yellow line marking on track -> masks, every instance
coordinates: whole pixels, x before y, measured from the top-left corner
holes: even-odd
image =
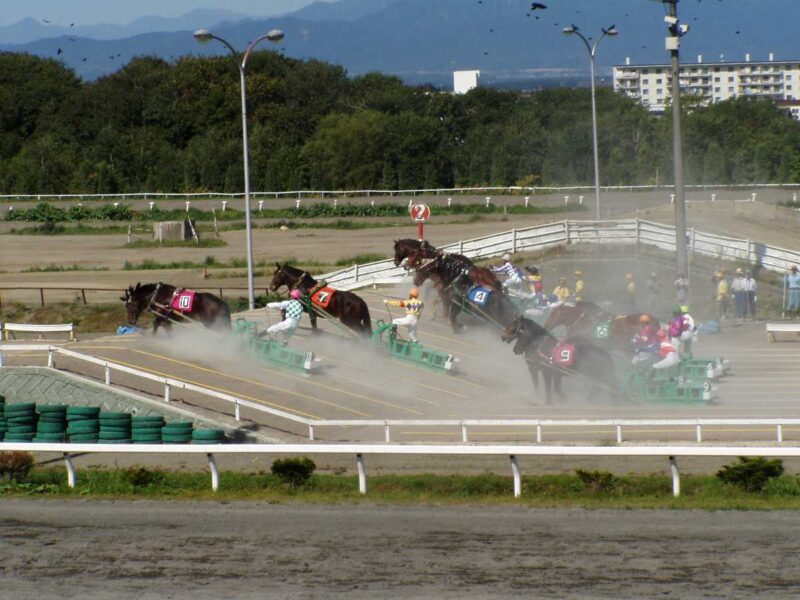
[[[80,350],[131,350],[127,347],[107,346],[78,346],[73,349]]]
[[[299,397],[365,417],[371,417],[368,414],[311,396],[276,386],[273,386],[259,381],[244,377],[233,375],[191,363],[169,357],[148,352],[141,350],[133,350],[134,352],[155,358],[168,361],[222,377],[251,384]],[[236,392],[226,392],[231,394],[236,395]],[[205,385],[199,383],[196,385]]]
[[[412,384],[438,392],[466,399],[470,397],[467,395],[422,383],[418,381],[414,380]],[[369,369],[340,361],[324,355],[319,355],[322,359],[333,364],[353,368],[362,371],[369,371]],[[406,378],[385,374],[382,377],[399,381],[408,385],[410,381]],[[426,373],[433,374],[426,371]]]
[[[363,400],[403,411],[418,416],[424,416],[424,413],[411,409],[406,408],[392,403],[383,401],[346,390],[321,383],[310,381],[275,370],[264,367],[256,367],[257,370],[289,378],[304,383],[304,384],[319,387],[328,390],[347,395]]]
[[[383,391],[379,386],[358,380],[341,374],[329,373],[328,376],[335,378],[342,379],[351,382],[355,383],[362,386],[373,388]],[[439,406],[439,403],[434,402],[418,396],[408,396],[411,398],[422,403],[427,404],[433,406]]]
[[[278,404],[259,398],[205,383],[175,376],[175,375],[155,370],[150,368],[135,364],[104,357],[99,357],[122,365],[131,367],[157,375],[200,386],[212,390],[228,394],[252,401],[261,404],[313,419],[321,419],[322,417],[296,409]]]

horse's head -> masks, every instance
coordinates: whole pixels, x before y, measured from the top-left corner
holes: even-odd
[[[140,283],[137,283],[136,287],[130,286],[120,298],[126,305],[126,309],[128,321],[131,325],[135,325],[144,309],[146,304],[146,295],[143,291]]]
[[[281,287],[285,285],[288,287],[291,287],[290,283],[286,274],[284,270],[285,266],[280,264],[281,263],[276,262],[276,270],[274,271],[272,280],[269,287],[272,292],[277,291]]]
[[[431,261],[416,269],[414,277],[414,286],[421,286],[424,282],[430,278],[436,278],[441,279],[444,262],[443,253],[437,252]]]
[[[546,329],[536,323],[522,316],[516,315],[500,337],[506,343],[516,340],[513,350],[514,354],[523,354],[534,341],[541,338],[549,335]]]
[[[522,324],[522,320],[520,316],[516,316],[509,324],[505,329],[501,335],[501,339],[506,343],[509,343],[517,338],[520,332]]]

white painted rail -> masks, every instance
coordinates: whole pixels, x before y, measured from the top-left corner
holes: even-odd
[[[775,442],[784,442],[784,427],[800,426],[800,418],[746,418],[611,419],[431,419],[427,420],[415,419],[326,420],[305,418],[211,389],[172,378],[159,376],[137,369],[56,346],[38,344],[0,345],[0,367],[2,367],[4,352],[48,352],[48,367],[58,370],[55,356],[59,355],[103,367],[105,385],[113,385],[113,372],[117,371],[164,385],[163,397],[165,402],[170,402],[174,390],[187,390],[231,403],[236,420],[240,421],[242,407],[305,426],[310,441],[316,440],[318,428],[374,428],[382,430],[385,443],[392,443],[392,432],[399,427],[439,428],[452,427],[455,434],[460,434],[462,443],[470,442],[469,432],[474,428],[487,427],[501,427],[531,436],[531,440],[542,444],[547,432],[565,428],[598,429],[607,428],[614,433],[616,443],[623,443],[626,431],[640,427],[681,427],[694,432],[693,438],[698,443],[702,442],[705,428],[728,426],[732,427],[775,428]]]
[[[380,445],[358,444],[239,444],[219,445],[197,444],[178,445],[47,443],[4,443],[0,444],[0,450],[61,453],[64,458],[68,476],[68,485],[74,488],[77,483],[77,475],[72,456],[79,453],[163,455],[174,454],[206,454],[212,476],[212,490],[218,491],[219,477],[214,455],[240,454],[295,455],[355,455],[359,479],[359,489],[362,494],[367,494],[367,477],[364,456],[374,455],[471,456],[508,456],[511,464],[514,496],[519,497],[522,493],[521,472],[518,461],[519,456],[603,457],[662,457],[668,459],[673,481],[673,496],[680,495],[680,483],[677,459],[681,457],[752,457],[793,458],[800,457],[800,446],[681,446],[675,445],[653,446],[540,446],[518,445],[404,445],[394,444]]]
[[[49,324],[9,323],[0,323],[0,329],[2,332],[1,339],[9,340],[14,333],[37,333],[41,334],[50,333],[65,333],[69,334],[69,339],[75,341],[75,327],[74,323],[62,324]]]

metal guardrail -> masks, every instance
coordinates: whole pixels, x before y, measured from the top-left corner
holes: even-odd
[[[191,391],[234,404],[234,415],[237,421],[241,420],[240,408],[244,407],[295,423],[303,425],[307,428],[309,441],[315,441],[317,429],[328,427],[373,427],[383,429],[385,443],[392,443],[392,429],[399,427],[452,427],[461,434],[461,443],[469,443],[469,428],[486,427],[529,428],[537,443],[543,443],[545,428],[581,427],[592,428],[605,427],[614,428],[616,443],[624,443],[623,428],[642,427],[683,427],[694,428],[696,443],[703,443],[703,427],[728,426],[774,427],[776,432],[775,442],[784,443],[783,428],[789,426],[800,426],[800,419],[785,418],[719,419],[579,419],[568,420],[540,419],[377,419],[355,420],[312,419],[301,417],[240,398],[234,395],[220,392],[172,378],[159,376],[137,369],[56,346],[40,344],[22,345],[0,345],[0,367],[3,367],[3,353],[8,352],[33,351],[48,351],[48,367],[56,369],[55,355],[61,355],[103,367],[105,385],[112,385],[112,372],[117,371],[162,384],[164,388],[163,397],[165,402],[170,402],[173,390],[178,389]]]
[[[315,190],[265,191],[251,192],[251,196],[257,198],[319,198],[332,197],[413,196],[424,195],[494,193],[510,195],[583,191],[593,191],[595,186],[589,185],[580,186],[485,186],[450,188],[428,188],[391,190],[373,189],[349,190]],[[35,200],[134,199],[165,199],[244,198],[244,193],[232,193],[210,191],[185,193],[171,192],[149,192],[106,194],[1,194],[0,200]],[[747,183],[745,184],[695,184],[685,185],[686,189],[710,190],[715,189],[800,189],[800,183],[775,183],[769,184]],[[631,185],[627,186],[601,186],[601,191],[653,191],[674,189],[673,185]]]
[[[316,455],[347,454],[356,455],[360,494],[367,494],[367,478],[364,455],[508,456],[511,464],[514,498],[522,495],[521,472],[517,456],[610,457],[663,457],[669,460],[674,496],[680,496],[680,479],[677,457],[800,457],[800,447],[728,446],[628,446],[616,447],[594,446],[538,446],[516,445],[467,446],[463,445],[410,445],[330,444],[320,445],[298,444],[241,444],[219,445],[202,444],[182,445],[53,443],[0,443],[1,450],[48,452],[61,453],[65,462],[69,487],[75,488],[77,476],[71,455],[81,453],[156,454],[203,454],[207,456],[214,492],[219,489],[219,473],[214,455],[227,454]]]

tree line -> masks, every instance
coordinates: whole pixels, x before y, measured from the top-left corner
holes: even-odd
[[[585,185],[593,183],[592,129],[589,91],[582,89],[548,89],[527,95],[481,87],[459,96],[422,86],[408,86],[396,77],[372,74],[352,78],[339,66],[313,60],[295,60],[266,50],[252,55],[247,76],[252,189],[275,191],[298,189],[389,189],[494,185]],[[237,65],[231,57],[202,58],[186,57],[172,62],[140,56],[115,74],[85,83],[59,61],[20,54],[0,53],[0,193],[240,192],[243,186],[240,91]],[[742,98],[702,108],[686,102],[684,153],[687,184],[771,183],[800,180],[800,124],[769,100]],[[634,101],[601,87],[597,98],[601,185],[667,184],[672,178],[671,116],[655,117]]]

